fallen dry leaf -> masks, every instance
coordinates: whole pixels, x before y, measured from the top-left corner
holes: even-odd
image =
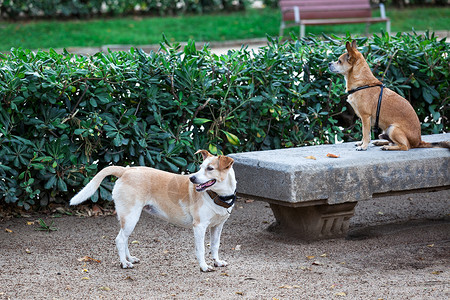
[[[89,277],[84,277],[82,278],[80,279],[82,280],[89,280]]]
[[[27,225],[33,225],[36,223],[33,221],[27,221]]]
[[[314,256],[310,255],[312,256],[306,256],[307,259],[310,260],[316,257]]]
[[[78,261],[83,262],[93,261],[99,263],[102,261],[95,259],[88,256],[84,256],[84,257],[77,259]]]
[[[228,276],[230,275],[226,273],[222,273],[219,275],[224,276]]]
[[[139,241],[135,240],[136,241],[132,241],[131,244],[139,244]]]
[[[328,153],[326,156],[330,158],[338,158],[341,156],[339,155]]]
[[[330,287],[330,289],[341,288],[342,286],[342,284],[332,284]]]
[[[317,159],[313,156],[308,156],[304,158],[309,159],[315,160]]]
[[[318,266],[323,265],[323,263],[319,261],[317,261],[317,260],[313,262],[312,265],[317,265]]]
[[[290,285],[282,285],[284,286],[280,286],[279,288],[286,289],[291,289],[294,287]]]
[[[31,254],[31,251],[27,248],[26,247],[25,251],[27,254]]]
[[[289,289],[302,288],[298,285],[282,285],[284,286],[280,286],[279,288],[285,289]]]
[[[426,246],[428,247],[434,247],[434,244],[430,244],[428,245]]]
[[[327,257],[327,254],[325,252],[324,254],[320,255],[320,257]]]
[[[338,296],[346,296],[348,295],[344,292],[339,292],[334,295]]]
[[[6,227],[5,232],[12,233],[13,231],[7,228]]]
[[[102,210],[98,205],[94,205],[92,208],[92,214],[95,216],[103,215],[103,211]]]
[[[134,281],[134,280],[131,276],[127,276],[126,275],[125,280]]]
[[[252,199],[247,199],[246,198],[245,203],[251,203],[255,201]]]
[[[239,295],[243,296],[245,294],[242,292],[236,292],[237,295]]]
[[[431,272],[431,274],[438,275],[444,272],[442,271],[433,271],[435,272]]]
[[[100,290],[107,291],[111,291],[111,288],[104,286],[103,286],[99,288]]]

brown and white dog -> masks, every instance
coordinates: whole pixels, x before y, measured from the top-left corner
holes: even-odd
[[[128,247],[128,239],[140,217],[142,211],[146,212],[173,224],[188,228],[193,228],[195,241],[195,252],[201,271],[208,272],[214,269],[205,262],[205,233],[209,227],[211,233],[210,240],[211,252],[215,267],[222,267],[228,264],[224,261],[219,259],[218,251],[222,229],[232,210],[235,198],[236,184],[235,174],[232,167],[234,160],[226,156],[214,156],[205,150],[199,150],[203,157],[203,161],[198,172],[191,175],[179,175],[147,167],[127,167],[111,166],[103,169],[76,195],[71,199],[70,204],[75,205],[81,203],[93,195],[105,177],[111,175],[118,177],[113,189],[112,195],[121,229],[116,239],[116,244],[122,268],[132,268],[134,263],[140,262],[138,258],[131,256]]]
[[[376,122],[379,97],[382,97],[380,105],[378,126],[383,132],[378,138],[388,140],[387,142],[383,141],[373,142],[377,146],[383,146],[381,150],[408,150],[412,148],[426,148],[437,147],[450,148],[450,142],[428,143],[421,141],[421,127],[419,119],[412,106],[407,100],[388,88],[381,88],[382,83],[372,74],[371,70],[363,56],[357,49],[356,41],[353,41],[351,45],[348,41],[346,44],[347,53],[342,54],[337,61],[329,64],[329,68],[331,72],[344,75],[346,82],[347,91],[349,95],[347,99],[362,122],[362,131],[363,136],[362,141],[356,144],[356,150],[366,150],[369,144],[371,128]]]

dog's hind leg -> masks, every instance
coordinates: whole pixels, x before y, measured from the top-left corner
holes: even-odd
[[[390,139],[388,134],[387,133],[383,133],[379,135],[378,138],[381,139],[388,140],[386,141],[374,141],[372,144],[376,146],[383,146],[391,144],[393,144],[393,143]],[[390,126],[387,131],[386,129],[386,132],[389,132],[389,131]]]
[[[118,235],[116,238],[116,245],[118,252],[120,261],[123,268],[133,268],[133,263],[138,263],[139,259],[130,255],[128,244],[128,239],[135,227],[139,219],[142,209],[138,207],[134,207],[127,215],[123,215],[119,213],[119,209],[117,212],[121,227]]]
[[[383,146],[388,145],[391,143],[388,141],[375,141],[371,143],[375,146]]]
[[[381,150],[397,150],[406,151],[410,149],[410,144],[408,139],[402,130],[394,126],[390,126],[388,131],[387,132],[388,136],[388,140],[392,141],[393,145],[385,146],[381,147]]]
[[[212,257],[214,261],[214,265],[217,267],[223,267],[228,265],[229,264],[225,261],[221,260],[220,261],[218,253],[220,245],[220,238],[222,230],[224,223],[218,225],[217,226],[211,227],[211,233],[210,237],[211,251]]]

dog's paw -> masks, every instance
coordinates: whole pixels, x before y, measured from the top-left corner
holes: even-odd
[[[128,261],[124,262],[121,262],[121,265],[122,269],[132,269],[134,267],[132,263]]]
[[[361,141],[357,142],[355,144],[356,148],[357,147],[362,145],[364,143]]]
[[[216,267],[224,267],[228,265],[229,264],[225,261],[223,260],[215,260],[214,265]]]
[[[129,262],[133,263],[131,264],[137,263],[141,262],[140,261],[137,257],[131,256],[129,257],[128,258]]]
[[[385,151],[389,150],[389,146],[384,146],[380,147],[381,150]]]
[[[202,272],[211,272],[215,271],[214,268],[208,265],[204,265],[206,266],[200,266],[201,273]]]
[[[367,149],[367,147],[363,148],[362,146],[359,146],[355,149],[358,151],[366,151]]]

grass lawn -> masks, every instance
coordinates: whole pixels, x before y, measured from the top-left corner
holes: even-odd
[[[32,49],[45,48],[82,47],[121,44],[137,45],[158,44],[162,39],[162,34],[165,34],[169,41],[186,41],[191,38],[197,41],[218,41],[254,38],[263,38],[268,34],[272,36],[278,35],[281,16],[278,9],[248,9],[247,11],[224,14],[195,15],[175,17],[129,17],[88,20],[51,21],[7,22],[0,22],[0,51],[7,51],[12,47],[20,47]],[[399,10],[388,8],[387,13],[392,22],[391,28],[392,32],[418,30],[450,30],[450,7],[440,8],[418,8]],[[355,34],[363,34],[365,30],[365,24],[353,24],[351,25],[311,26],[306,28],[307,33],[319,34],[323,32],[328,33],[344,34],[348,32]],[[371,33],[385,29],[385,23],[371,25]],[[297,34],[299,33],[297,26],[289,29]]]

